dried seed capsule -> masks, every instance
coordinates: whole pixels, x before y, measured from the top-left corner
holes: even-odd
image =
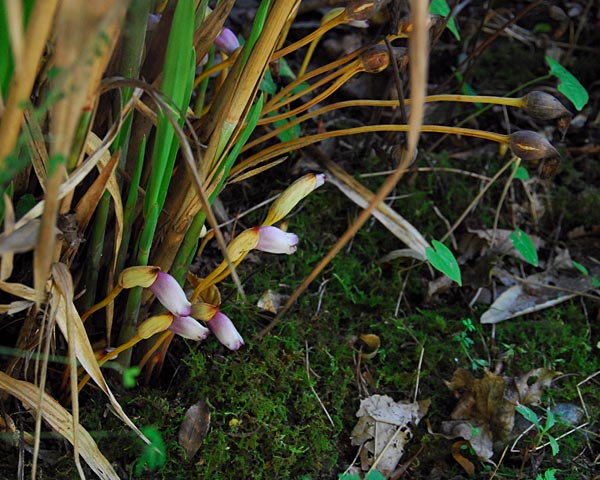
[[[561,162],[560,157],[552,157],[550,158],[542,159],[538,167],[538,173],[539,177],[543,179],[547,179],[555,176],[559,169]]]
[[[550,157],[559,157],[560,155],[548,140],[538,133],[531,131],[524,130],[522,131],[517,131],[509,136],[509,145],[513,154],[527,161],[537,160]]]
[[[561,102],[553,96],[547,93],[539,91],[533,91],[522,97],[523,105],[523,109],[534,118],[538,120],[551,120],[571,116],[571,114]]]
[[[351,0],[346,7],[346,14],[353,20],[366,20],[372,17],[380,9],[382,4],[382,0]]]
[[[391,61],[386,46],[382,45],[376,45],[367,49],[361,56],[362,65],[367,73],[378,73],[386,69]]]

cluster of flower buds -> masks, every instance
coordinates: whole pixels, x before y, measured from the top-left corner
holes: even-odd
[[[230,319],[220,311],[219,306],[201,302],[193,304],[189,301],[184,291],[177,281],[170,275],[153,266],[138,266],[125,269],[119,277],[119,285],[124,288],[144,287],[149,289],[168,312],[150,317],[140,324],[137,331],[137,336],[143,339],[164,331],[170,331],[185,338],[197,341],[205,339],[210,332],[214,333],[221,342],[231,350],[237,350],[245,343]],[[199,320],[205,322],[208,328],[201,324]]]
[[[191,302],[182,288],[175,278],[154,266],[140,266],[130,267],[122,271],[119,277],[118,284],[108,297],[83,315],[83,320],[112,301],[122,290],[137,287],[148,288],[167,311],[146,319],[139,325],[134,339],[120,348],[127,347],[156,334],[167,331],[195,341],[203,340],[212,332],[222,344],[231,350],[237,350],[245,343],[230,318],[220,311],[220,295],[215,285],[219,281],[228,273],[226,264],[222,263],[207,279],[198,280]],[[326,177],[321,174],[308,174],[294,182],[272,205],[262,225],[244,231],[231,242],[227,249],[230,259],[236,264],[240,262],[250,250],[254,249],[266,252],[280,254],[292,254],[297,250],[298,236],[292,233],[288,233],[272,225],[284,218],[299,201],[324,183]]]

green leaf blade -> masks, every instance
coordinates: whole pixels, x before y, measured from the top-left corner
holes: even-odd
[[[566,96],[573,104],[579,112],[589,101],[589,94],[576,77],[573,75],[559,63],[546,55],[545,59],[550,67],[550,74],[554,75],[560,80],[560,84],[558,86],[558,90]]]
[[[521,229],[517,229],[517,230],[509,235],[514,247],[523,257],[526,261],[535,267],[539,267],[539,261],[537,252],[533,243],[530,237]]]
[[[427,258],[433,267],[450,278],[450,279],[454,281],[460,286],[462,286],[462,282],[460,268],[456,259],[451,250],[439,241],[433,240],[432,244],[434,248],[427,248],[426,251]]]
[[[446,0],[432,0],[430,6],[430,13],[434,15],[439,15],[447,18],[451,11],[449,6]],[[462,40],[461,39],[455,19],[452,17],[448,19],[447,27],[456,39],[458,41]]]

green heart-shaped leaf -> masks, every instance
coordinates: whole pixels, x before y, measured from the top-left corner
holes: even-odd
[[[429,247],[426,250],[426,254],[427,258],[433,267],[444,274],[460,286],[462,286],[462,284],[460,268],[454,255],[443,243],[435,240],[432,241],[433,249]]]
[[[587,103],[589,99],[588,93],[578,80],[567,70],[555,60],[547,56],[545,58],[550,67],[550,73],[555,76],[560,80],[560,84],[558,86],[558,90],[566,96],[573,104],[579,112]]]

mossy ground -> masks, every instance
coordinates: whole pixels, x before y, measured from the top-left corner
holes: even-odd
[[[257,256],[239,269],[247,295],[246,302],[237,297],[233,285],[224,285],[224,311],[233,318],[248,344],[238,352],[229,352],[211,337],[201,345],[177,340],[168,355],[162,374],[149,384],[120,393],[122,404],[138,425],[155,425],[166,443],[166,463],[162,469],[142,474],[142,478],[203,478],[218,479],[241,478],[335,478],[351,463],[357,451],[348,438],[356,420],[355,413],[365,392],[385,394],[397,400],[411,400],[419,380],[419,399],[430,398],[432,402],[427,418],[432,431],[449,416],[456,401],[444,384],[458,367],[470,368],[471,363],[456,338],[464,329],[463,319],[472,318],[477,331],[468,333],[474,343],[468,350],[470,357],[488,360],[494,368],[501,361],[504,375],[517,375],[542,366],[564,373],[544,395],[541,409],[563,402],[580,405],[577,383],[599,370],[597,303],[576,299],[540,313],[503,322],[494,328],[477,324],[481,309],[469,309],[467,296],[457,290],[436,305],[423,302],[428,274],[424,266],[407,270],[402,263],[380,263],[379,259],[399,243],[376,222],[363,229],[305,293],[294,310],[264,339],[252,339],[272,319],[254,307],[259,296],[268,288],[287,295],[324,253],[357,211],[331,187],[313,195],[298,214],[290,218],[289,229],[300,233],[303,241],[297,253],[289,257]],[[521,454],[507,454],[500,463],[497,478],[534,478],[536,473],[555,467],[558,478],[592,478],[593,460],[589,447],[598,448],[595,436],[577,432],[559,440],[560,452],[554,458],[547,448],[526,458]],[[410,478],[431,478],[439,471],[444,479],[465,474],[451,456],[452,441],[428,432],[425,421],[415,429],[415,439],[410,443],[404,460],[414,457],[408,468]],[[103,433],[98,438],[100,448],[129,475],[142,449],[133,436],[98,404],[84,416],[91,431]],[[211,410],[211,427],[196,457],[187,460],[177,441],[177,432],[187,409],[202,398]],[[364,333],[378,334],[382,345],[375,358],[360,361],[350,339]],[[600,412],[596,384],[591,380],[579,389],[592,419]],[[428,190],[417,181],[413,184],[414,194],[405,200],[401,211],[416,214]],[[456,180],[444,183],[448,195],[459,198],[466,185]],[[477,470],[476,478],[490,478],[492,469],[470,456]],[[396,315],[396,302],[403,287],[404,298]],[[585,431],[596,431],[593,419]],[[424,349],[423,362],[419,369],[420,350]],[[476,376],[484,375],[479,367]],[[557,435],[565,430],[557,427]]]

